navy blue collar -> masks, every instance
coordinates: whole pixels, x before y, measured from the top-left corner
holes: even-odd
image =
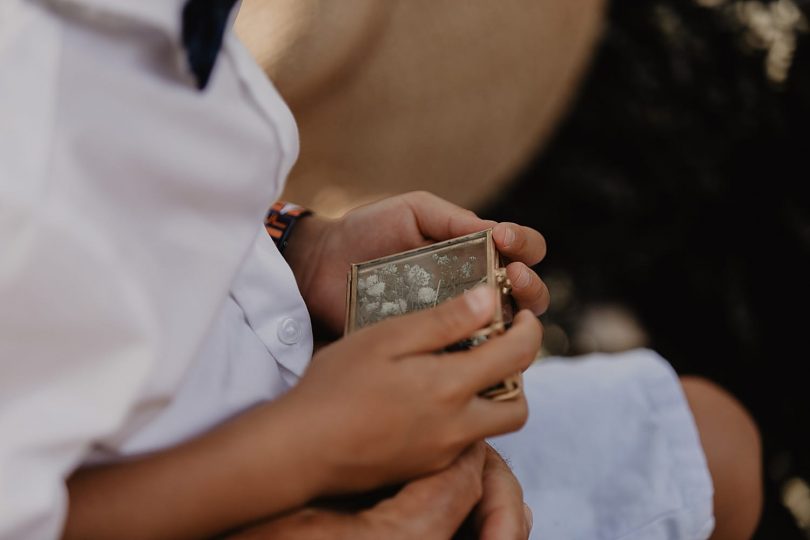
[[[198,89],[203,90],[208,83],[221,48],[224,34],[231,12],[237,0],[188,0],[183,8],[182,17],[182,41],[185,48],[189,67],[196,80]]]

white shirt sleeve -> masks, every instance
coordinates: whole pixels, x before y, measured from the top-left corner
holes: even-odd
[[[278,194],[298,148],[290,115],[279,99],[264,88],[257,67],[248,85],[244,74],[250,58],[228,39],[206,93],[200,94],[179,75],[172,41],[153,28],[134,26],[114,32],[100,32],[28,1],[16,11],[14,24],[0,26],[0,540],[58,538],[66,510],[64,480],[96,442],[117,432],[136,406],[147,410],[179,385],[228,295],[230,285],[252,244],[264,211]]]
[[[267,233],[262,227],[231,285],[230,293],[179,386],[161,399],[166,405],[152,413],[146,421],[140,420],[125,423],[121,431],[100,442],[85,461],[92,463],[110,463],[174,446],[202,433],[257,404],[277,398],[295,385],[311,360],[313,345],[311,325],[306,306],[297,289],[294,276]]]

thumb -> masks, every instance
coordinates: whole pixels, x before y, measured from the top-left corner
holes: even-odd
[[[485,454],[483,445],[477,444],[469,448],[449,467],[437,473],[408,483],[392,498],[383,501],[368,511],[365,517],[374,521],[392,524],[397,528],[390,537],[397,538],[444,539],[451,538],[481,498],[483,489],[482,480]]]

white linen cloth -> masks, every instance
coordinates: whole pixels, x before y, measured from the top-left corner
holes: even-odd
[[[235,37],[228,33],[208,87],[200,94],[188,72],[179,40],[181,0],[0,0],[0,540],[57,539],[66,511],[64,478],[81,463],[112,461],[174,444],[206,430],[252,404],[276,397],[293,385],[309,362],[313,345],[309,317],[289,268],[260,226],[264,212],[278,196],[297,154],[297,130],[288,109]],[[525,431],[496,441],[513,462],[535,512],[536,534],[543,539],[705,538],[711,526],[711,485],[689,412],[672,371],[648,352],[629,357],[571,364],[554,361],[529,370],[526,380],[532,415]]]
[[[713,530],[713,487],[695,424],[676,375],[668,363],[653,351],[640,349],[614,355],[596,354],[574,359],[552,358],[530,368],[524,375],[525,388],[530,410],[529,421],[520,432],[493,439],[493,444],[511,465],[524,488],[524,498],[535,514],[531,539],[545,540],[706,540]]]

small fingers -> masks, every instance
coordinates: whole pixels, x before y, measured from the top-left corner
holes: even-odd
[[[468,406],[462,418],[463,432],[469,435],[471,441],[479,440],[517,431],[524,426],[528,418],[529,411],[525,396],[521,393],[517,398],[503,401],[495,401],[481,397],[475,398]]]
[[[530,266],[537,264],[545,257],[547,248],[545,238],[537,231],[531,228],[511,223],[504,222],[495,226],[493,230],[493,237],[500,253],[511,260],[522,262]]]
[[[436,359],[448,373],[446,379],[462,386],[462,391],[473,395],[529,367],[536,357],[540,349],[543,334],[542,325],[532,313],[525,310],[518,313],[511,328],[503,335],[492,338],[485,343],[471,350],[451,354]]]
[[[512,295],[520,309],[528,309],[536,315],[541,315],[548,309],[550,302],[550,296],[547,286],[533,270],[521,262],[512,262],[507,267],[507,275],[512,284]]]

